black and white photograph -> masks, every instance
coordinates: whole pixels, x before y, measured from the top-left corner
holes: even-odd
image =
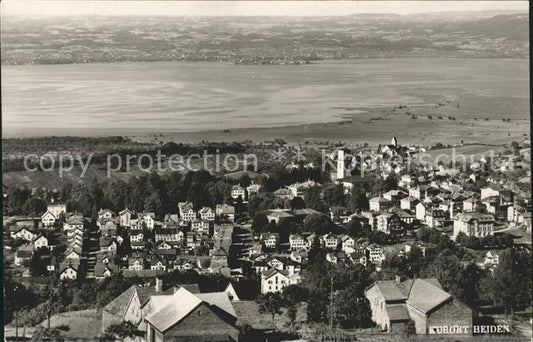
[[[5,341],[236,342],[394,342],[398,341],[473,342],[533,342],[530,119],[530,69],[529,2],[523,1],[183,1],[5,0],[0,3],[2,159],[3,315]]]

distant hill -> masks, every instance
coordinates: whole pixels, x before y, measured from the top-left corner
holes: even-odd
[[[500,15],[485,19],[478,20],[478,21],[462,23],[459,28],[469,34],[491,37],[505,38],[518,41],[529,39],[529,16],[526,14],[515,14],[511,15]]]
[[[510,13],[506,11],[480,11],[476,12],[446,12],[403,15],[388,13],[364,13],[341,16],[307,17],[274,16],[248,17],[180,17],[136,16],[133,22],[130,17],[97,16],[88,20],[82,17],[67,17],[51,21],[37,18],[2,18],[2,64],[46,64],[151,61],[201,61],[232,62],[236,64],[294,64],[299,65],[323,59],[338,59],[387,57],[404,58],[462,57],[475,58],[529,58],[528,13]]]

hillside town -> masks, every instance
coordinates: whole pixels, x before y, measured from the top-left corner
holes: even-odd
[[[355,338],[358,333],[391,335],[432,334],[443,327],[466,327],[445,332],[453,334],[483,334],[486,327],[497,327],[509,335],[524,336],[524,329],[531,331],[531,196],[529,162],[529,141],[511,144],[510,152],[474,161],[459,172],[444,163],[429,165],[407,163],[422,148],[402,145],[394,137],[389,144],[364,148],[372,152],[362,161],[358,160],[356,151],[347,146],[328,151],[332,162],[325,171],[311,161],[297,162],[286,160],[273,167],[214,175],[204,170],[162,175],[155,173],[109,184],[67,185],[59,191],[4,186],[4,264],[8,302],[5,318],[21,337],[23,328],[34,326],[34,335],[58,333],[49,321],[77,310],[95,310],[93,320],[98,326],[88,338],[120,339],[126,336],[145,341],[164,341],[185,338],[197,341],[254,341],[270,336],[317,338]],[[255,325],[249,316],[271,316],[273,326]],[[360,165],[378,164],[382,166],[364,174],[362,167],[353,167],[358,161]],[[53,287],[73,291],[71,302],[61,293],[53,292]],[[87,338],[71,328],[66,338]],[[75,304],[77,296],[88,296],[83,305]],[[287,325],[276,325],[276,318],[286,317]],[[34,301],[17,300],[21,296],[30,296]],[[55,298],[63,297],[59,306],[54,307]]]

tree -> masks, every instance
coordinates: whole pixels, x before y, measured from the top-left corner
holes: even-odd
[[[334,225],[331,221],[326,215],[318,213],[314,213],[307,216],[304,220],[303,227],[304,231],[311,232],[318,234],[324,234],[330,232]]]
[[[339,184],[325,189],[323,193],[323,198],[329,207],[336,206],[345,206],[346,202],[346,200],[344,192],[344,188],[342,184]]]
[[[209,247],[207,245],[203,245],[198,247],[195,249],[195,256],[205,256],[209,255]]]
[[[216,206],[218,204],[225,203],[231,193],[232,185],[222,180],[208,183],[205,188],[209,194],[212,206]]]
[[[25,187],[13,186],[8,188],[7,201],[7,210],[9,215],[14,215],[21,214],[23,206],[28,199],[30,198],[31,194],[31,190]]]
[[[405,331],[404,331],[407,336],[408,337],[412,335],[416,334],[416,329],[415,322],[411,319],[410,319],[405,326]]]
[[[255,234],[260,234],[269,223],[267,217],[263,214],[257,214],[253,217],[252,226],[252,230],[253,230]]]
[[[295,197],[290,201],[290,205],[291,209],[301,209],[305,208],[305,202],[303,198],[299,197]]]
[[[123,322],[111,325],[106,329],[106,334],[111,337],[119,339],[122,341],[129,337],[132,338],[140,335],[141,333],[134,324],[129,321],[125,321]]]
[[[33,277],[38,277],[46,274],[47,272],[46,264],[43,260],[43,256],[44,256],[50,253],[49,252],[47,248],[43,247],[35,251],[30,260],[29,269],[30,267],[30,272]]]
[[[155,192],[145,199],[144,204],[144,208],[145,212],[151,212],[155,213],[156,217],[156,218],[160,219],[163,218],[165,211],[163,207],[163,203],[162,203],[160,194],[157,192]]]
[[[306,301],[309,295],[309,291],[304,287],[297,285],[290,285],[285,287],[282,294],[282,297],[284,301],[284,305],[287,309],[287,314],[292,330],[296,322],[297,316],[298,307],[300,303]]]
[[[38,198],[34,197],[32,198],[31,198],[25,202],[22,208],[22,212],[26,215],[31,216],[39,216],[44,213],[45,213],[47,209],[47,205],[45,201],[41,198]]]
[[[321,190],[320,187],[316,186],[308,189],[305,193],[304,197],[307,209],[308,208],[314,209],[321,212],[327,212],[328,208],[328,207],[322,198]]]
[[[531,269],[531,258],[526,252],[510,250],[501,253],[499,264],[493,271],[492,276],[488,276],[485,280],[483,285],[487,293],[496,304],[503,306],[506,317],[510,311],[512,315],[515,309],[529,305],[531,301],[532,280]]]
[[[272,324],[274,325],[275,316],[282,313],[281,309],[284,304],[284,302],[281,296],[277,291],[272,293],[268,293],[261,295],[257,301],[258,305],[259,305],[258,309],[259,313],[264,314],[270,314],[272,319]]]
[[[344,327],[354,327],[356,326],[360,328],[369,325],[371,314],[370,306],[367,299],[364,296],[355,286],[349,286],[339,291],[335,295],[335,318],[340,325]]]

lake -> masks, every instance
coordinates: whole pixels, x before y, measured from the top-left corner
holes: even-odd
[[[465,59],[358,59],[360,60],[329,61],[299,66],[238,66],[224,63],[151,62],[108,64],[2,66],[2,128],[4,137],[43,135],[74,135],[135,134],[165,132],[200,131],[214,129],[278,126],[282,125],[336,121],[362,110],[375,107],[425,103],[428,91],[468,92],[479,96],[529,98],[529,60]]]

